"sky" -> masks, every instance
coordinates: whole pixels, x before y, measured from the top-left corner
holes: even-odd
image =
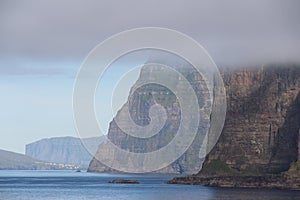
[[[0,103],[0,149],[24,152],[24,145],[44,137],[63,136],[77,136],[73,120],[72,107],[72,95],[74,80],[83,60],[96,45],[112,35],[125,30],[141,27],[161,27],[173,29],[189,35],[205,47],[218,66],[242,66],[259,65],[272,62],[300,62],[300,40],[300,1],[296,0],[285,1],[281,0],[212,0],[208,1],[194,0],[187,1],[171,0],[160,1],[128,0],[121,1],[111,0],[88,1],[84,0],[54,0],[50,1],[42,0],[0,0],[0,90],[1,94]],[[111,74],[121,74],[123,65],[116,63]],[[107,123],[111,118],[100,110],[98,115]],[[107,77],[108,91],[112,87],[111,78]]]

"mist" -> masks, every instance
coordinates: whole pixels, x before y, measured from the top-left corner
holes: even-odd
[[[299,62],[300,38],[299,13],[300,2],[296,0],[287,1],[275,0],[263,0],[241,1],[236,0],[222,1],[178,1],[171,0],[163,1],[135,1],[131,0],[123,1],[87,1],[79,0],[73,1],[69,0],[65,1],[43,1],[31,0],[25,1],[5,0],[0,2],[0,46],[1,60],[6,59],[5,65],[12,67],[16,65],[16,58],[22,58],[46,61],[71,61],[78,64],[93,47],[110,36],[124,30],[140,27],[151,26],[168,28],[183,32],[196,40],[206,48],[218,65],[252,65],[279,62]],[[0,66],[4,67],[3,62]]]

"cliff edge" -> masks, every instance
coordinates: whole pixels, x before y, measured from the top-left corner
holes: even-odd
[[[181,110],[180,105],[176,96],[171,90],[164,86],[152,83],[136,88],[139,82],[146,80],[151,80],[155,82],[157,78],[157,74],[164,74],[162,66],[154,66],[142,68],[139,79],[130,92],[127,103],[124,105],[110,124],[108,133],[108,137],[111,142],[122,149],[132,152],[141,153],[154,151],[163,147],[170,143],[176,134],[179,128],[181,120]],[[204,159],[199,159],[199,152],[204,135],[209,131],[209,112],[202,114],[202,122],[201,119],[197,134],[188,150],[179,158],[167,166],[156,171],[154,173],[189,174],[197,173],[200,169]],[[125,106],[129,107],[130,114],[135,124],[142,126],[148,125],[151,121],[149,115],[150,109],[154,104],[158,104],[164,107],[167,117],[166,122],[157,134],[148,138],[140,138],[134,137],[124,132],[119,126],[115,119],[118,118],[121,124],[128,130],[133,129],[131,123],[128,122],[129,118],[122,110]],[[188,80],[196,93],[200,108],[210,103],[208,96],[209,94],[204,81],[199,73],[194,69],[187,65],[186,67],[178,66],[177,70],[181,72]],[[96,157],[101,158],[102,154],[111,155],[116,160],[122,160],[122,156],[106,148],[105,144],[101,144],[103,148],[107,152],[97,152],[90,164],[88,170],[90,172],[117,172],[99,161]],[[166,76],[164,80],[180,90],[188,90],[185,88],[181,88],[180,82],[183,81],[179,76]],[[128,159],[126,160],[128,168],[134,168],[136,164]],[[142,162],[137,164],[143,165]]]
[[[201,171],[197,174],[187,177],[176,177],[168,183],[188,184],[197,184],[210,186],[233,187],[259,187],[289,189],[300,189],[300,138],[299,134],[300,124],[300,66],[288,65],[290,66],[269,66],[259,68],[224,70],[222,74],[227,93],[227,114],[223,131],[219,140],[211,152],[207,155]]]

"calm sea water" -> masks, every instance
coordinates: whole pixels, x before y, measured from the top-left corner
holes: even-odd
[[[178,185],[168,185],[163,183],[172,177],[129,175],[114,175],[86,173],[84,172],[78,173],[71,171],[0,171],[0,200],[27,200],[31,199],[35,200],[52,200],[56,199],[67,200],[88,200],[92,199],[103,200],[163,200],[196,200],[233,199],[256,199],[260,200],[293,199],[300,199],[300,192],[294,191],[271,190],[259,189],[239,189],[213,188],[200,186]],[[134,185],[118,184],[110,184],[109,181],[114,179],[135,179],[141,181],[141,184]]]

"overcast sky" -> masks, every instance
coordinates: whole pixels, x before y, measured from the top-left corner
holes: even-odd
[[[183,32],[195,39],[206,48],[218,66],[228,66],[257,65],[273,62],[300,62],[300,27],[299,23],[300,15],[300,0],[250,0],[246,1],[234,0],[215,0],[203,1],[197,0],[183,1],[173,0],[157,1],[101,0],[97,1],[77,0],[51,0],[47,1],[39,0],[0,0],[0,90],[1,94],[0,105],[0,131],[1,135],[0,148],[22,152],[25,144],[44,137],[68,135],[75,135],[72,113],[72,88],[75,76],[82,61],[89,51],[106,38],[121,31],[133,28],[151,26],[170,28]]]

